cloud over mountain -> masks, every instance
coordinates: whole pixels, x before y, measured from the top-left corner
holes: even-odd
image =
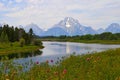
[[[83,24],[90,25],[93,27],[91,28],[97,29],[101,27],[103,27],[102,28],[106,26],[114,21],[118,23],[120,22],[119,13],[120,15],[120,0],[98,0],[100,1],[94,0],[74,0],[38,0],[0,0],[0,21],[16,26],[20,24],[25,25],[31,23],[31,22],[36,23],[40,26],[44,26],[43,27],[48,29],[49,28],[55,23],[59,22],[59,20],[60,20],[67,16],[70,16],[74,18],[79,19],[79,21]]]

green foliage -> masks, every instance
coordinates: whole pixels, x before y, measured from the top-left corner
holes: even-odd
[[[0,55],[5,55],[17,53],[17,54],[21,53],[30,52],[37,50],[37,49],[41,49],[41,47],[40,46],[30,45],[24,45],[24,47],[20,47],[20,42],[16,42],[12,43],[0,43]]]
[[[29,33],[29,38],[30,44],[32,42],[33,38],[33,32],[32,28],[30,28]]]
[[[0,42],[4,43],[9,42],[7,34],[3,31],[1,34],[0,38]]]
[[[23,47],[25,44],[25,39],[23,38],[21,38],[19,42],[20,42],[20,47]]]
[[[42,44],[41,40],[37,39],[34,39],[33,44],[34,45],[38,46],[42,46]]]
[[[83,35],[79,36],[81,35],[73,36],[61,36],[57,37],[53,36],[41,37],[40,40],[45,41],[67,41],[74,42],[89,43],[95,43],[110,44],[120,44],[120,33],[117,33],[113,34],[109,32],[104,32],[104,33],[92,35],[90,34]]]
[[[3,43],[3,40],[5,43],[6,40],[12,42],[14,42],[18,41],[22,38],[24,38],[25,42],[26,46],[27,45],[31,44],[34,38],[33,31],[31,28],[27,34],[24,29],[15,27],[14,29],[14,26],[10,26],[6,24],[7,25],[3,25],[3,27],[0,27],[0,31],[1,39],[0,39]],[[4,33],[3,34],[3,32],[4,32]],[[7,39],[8,39],[9,40],[7,40]]]
[[[14,41],[19,41],[19,30],[16,26],[14,33]]]

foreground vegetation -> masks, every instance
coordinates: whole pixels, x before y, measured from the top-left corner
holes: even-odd
[[[3,80],[120,80],[120,48],[118,49],[110,50],[98,53],[94,53],[85,55],[77,55],[79,56],[72,55],[67,57],[63,57],[62,60],[62,62],[59,58],[57,62],[54,62],[54,60],[47,60],[46,62],[42,63],[38,62],[40,61],[33,62],[31,61],[27,63],[23,64],[13,63],[8,61],[4,61],[4,59],[2,64],[0,64],[0,79]],[[25,71],[25,68],[29,67],[30,65],[34,66],[29,70]],[[50,64],[55,64],[53,65],[48,65]]]

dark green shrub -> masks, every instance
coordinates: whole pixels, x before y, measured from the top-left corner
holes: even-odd
[[[41,40],[35,39],[33,42],[34,45],[38,46],[42,46],[42,44]]]
[[[21,38],[19,42],[20,42],[20,47],[23,47],[25,44],[25,39],[23,38]]]

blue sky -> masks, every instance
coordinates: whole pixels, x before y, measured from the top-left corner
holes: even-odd
[[[95,29],[101,28],[105,28],[112,23],[116,23],[115,22],[120,24],[120,0],[0,0],[0,23],[5,23],[16,26],[21,25],[25,26],[26,25],[31,23],[35,23],[43,29],[47,29],[51,27],[55,24],[62,20],[66,17],[72,17],[78,20],[81,24],[89,26],[93,26],[91,27]]]

